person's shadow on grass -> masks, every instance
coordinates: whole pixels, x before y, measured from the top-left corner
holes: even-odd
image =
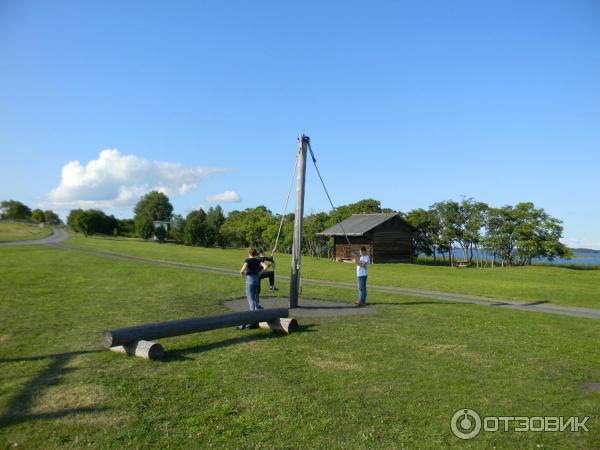
[[[59,384],[64,375],[75,369],[65,367],[75,356],[98,352],[102,350],[85,350],[87,351],[70,352],[55,354],[13,358],[0,358],[0,364],[31,361],[51,360],[50,364],[35,376],[29,380],[9,402],[8,406],[0,415],[0,428],[31,420],[48,419],[54,419],[76,414],[102,412],[108,408],[98,407],[88,407],[70,408],[40,413],[30,413],[35,401],[46,388]]]

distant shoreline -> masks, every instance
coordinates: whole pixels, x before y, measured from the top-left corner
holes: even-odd
[[[569,249],[575,252],[575,251],[581,253],[587,253],[596,254],[600,254],[600,250],[596,250],[587,248],[571,248]]]

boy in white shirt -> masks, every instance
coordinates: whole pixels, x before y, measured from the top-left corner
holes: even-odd
[[[355,261],[357,268],[357,276],[359,295],[359,299],[354,303],[358,306],[364,306],[366,302],[367,294],[367,287],[366,287],[368,272],[368,266],[370,263],[370,257],[368,256],[366,247],[362,246],[360,250],[360,258],[356,257]]]

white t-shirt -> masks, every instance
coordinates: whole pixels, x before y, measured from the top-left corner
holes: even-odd
[[[357,276],[367,276],[368,274],[368,269],[367,265],[370,264],[370,259],[368,255],[365,255],[360,257],[359,262],[365,264],[364,268],[363,266],[357,265]]]

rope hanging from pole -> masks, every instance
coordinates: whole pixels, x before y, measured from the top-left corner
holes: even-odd
[[[314,165],[319,178],[334,213],[335,213],[337,209],[334,205],[332,201],[331,197],[326,187],[323,179],[319,170],[317,163],[316,158],[312,149],[310,142],[308,142],[308,148]],[[339,225],[344,235],[348,245],[352,245],[347,234],[346,233],[340,219],[336,213],[336,218]]]
[[[273,257],[277,249],[286,213],[294,181],[296,177],[297,168],[297,164],[298,154],[294,166],[294,171],[290,183],[286,200],[284,206],[279,225],[278,232],[276,238],[275,244],[271,252],[271,257]]]

